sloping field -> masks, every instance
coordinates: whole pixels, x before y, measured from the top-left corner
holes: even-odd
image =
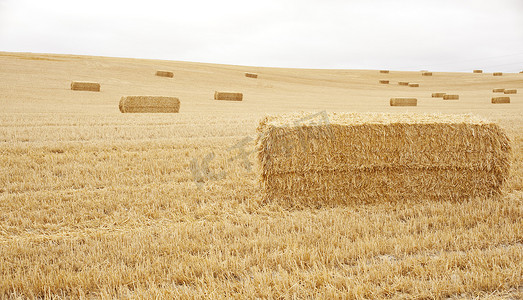
[[[321,298],[466,298],[483,297],[522,298],[523,290],[523,74],[461,73],[435,73],[431,76],[391,70],[389,74],[380,74],[378,70],[307,70],[249,67],[152,60],[0,52],[0,298],[16,297],[199,298],[301,298],[309,296]],[[387,201],[379,199],[363,204],[308,207],[265,201],[258,180],[254,141],[259,120],[267,114],[298,111],[325,112],[387,112],[472,113],[499,123],[512,142],[512,167],[501,197],[460,202],[447,200]],[[121,96],[154,95],[180,98],[180,113],[167,114],[121,114],[118,107]],[[517,89],[509,104],[491,104],[492,88]],[[100,92],[71,91],[71,81],[100,82]],[[243,101],[213,101],[214,91],[243,92]],[[417,97],[417,107],[389,107],[390,97]],[[446,101],[430,96],[436,92],[459,95],[459,101]],[[157,69],[175,72],[173,78],[154,76]],[[415,88],[396,84],[401,80],[420,84]],[[245,78],[245,72],[255,72],[259,78]],[[390,85],[378,83],[390,79]]]

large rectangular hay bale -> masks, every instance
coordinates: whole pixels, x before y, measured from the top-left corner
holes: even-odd
[[[242,101],[243,99],[243,94],[239,92],[223,92],[215,91],[214,95],[214,99],[217,100],[221,100],[238,101]]]
[[[483,73],[483,70],[482,70],[476,69],[478,70],[473,70],[473,73]]]
[[[432,93],[432,98],[443,98],[446,94],[447,93],[443,93],[437,92],[436,93]]]
[[[496,104],[510,103],[510,97],[492,97],[491,102],[491,103]]]
[[[390,101],[390,106],[417,106],[417,99],[415,98],[391,98]]]
[[[125,96],[120,99],[119,108],[122,113],[178,113],[180,108],[180,103],[179,99],[175,97],[163,96]]]
[[[459,100],[459,95],[449,95],[447,94],[443,96],[443,100]]]
[[[409,83],[408,86],[411,87],[419,87],[419,83]]]
[[[499,194],[503,183],[508,174],[510,150],[509,140],[497,124],[469,115],[446,115],[359,113],[330,113],[327,122],[296,122],[307,117],[305,113],[265,117],[259,124],[257,144],[260,167],[260,178],[267,200],[282,200],[292,204],[339,204],[405,200],[463,200],[475,197],[486,197]]]
[[[82,91],[94,91],[99,92],[100,90],[100,84],[95,82],[77,81],[72,81],[71,84],[71,90]]]
[[[506,90],[503,88],[494,88],[492,91],[495,93],[502,93]]]
[[[246,72],[245,75],[245,77],[252,78],[258,78],[258,74]]]
[[[380,70],[379,73],[384,74],[389,74],[389,70]]]
[[[504,74],[501,72],[495,72],[494,71],[493,76],[501,76]]]
[[[422,72],[422,74],[420,75],[425,76],[432,76],[432,72]]]
[[[389,80],[379,80],[379,83],[382,84],[389,84]]]
[[[517,89],[505,89],[504,92],[504,94],[517,94]]]
[[[399,83],[398,81],[398,85],[404,86],[408,86],[409,82],[400,81]]]
[[[160,70],[156,71],[156,76],[165,77],[173,78],[174,77],[174,73],[170,71],[169,71]]]

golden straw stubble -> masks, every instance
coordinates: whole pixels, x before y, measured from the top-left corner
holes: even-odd
[[[238,101],[242,101],[243,99],[243,94],[239,92],[225,92],[215,91],[214,95],[214,99],[217,100],[221,100]]]
[[[159,71],[156,71],[156,76],[172,78],[174,77],[174,73],[170,71],[161,70],[157,70]]]
[[[95,82],[79,81],[72,81],[71,84],[71,90],[82,91],[94,91],[99,92],[100,90],[100,84]]]
[[[123,96],[120,101],[119,106],[119,110],[123,113],[178,113],[180,108],[180,103],[179,99],[175,97],[165,96]]]
[[[390,106],[417,106],[417,99],[415,98],[391,98],[390,101]]]
[[[459,100],[459,95],[449,95],[447,94],[443,96],[443,100]]]
[[[491,103],[496,104],[510,103],[510,97],[506,97],[507,96],[503,97],[492,97],[491,102]]]

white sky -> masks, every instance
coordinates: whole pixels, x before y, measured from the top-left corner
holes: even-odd
[[[523,70],[523,0],[344,0],[220,0],[149,1],[99,0],[70,1],[64,0],[0,0],[0,51],[77,54],[192,61],[257,66],[317,68],[372,69],[454,71],[468,71],[478,68],[487,71],[518,72]]]

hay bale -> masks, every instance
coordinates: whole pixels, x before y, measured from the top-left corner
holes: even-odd
[[[505,89],[504,92],[504,94],[517,94],[517,89]]]
[[[502,93],[506,90],[503,88],[494,88],[492,91],[495,93]]]
[[[156,71],[156,76],[165,77],[173,78],[174,77],[174,73],[170,71],[166,71],[158,70],[160,71]]]
[[[328,113],[328,122],[316,124],[306,124],[295,121],[305,117],[304,113],[266,117],[259,123],[257,145],[261,184],[267,201],[281,201],[290,205],[310,205],[363,203],[387,201],[451,200],[459,201],[476,197],[481,198],[500,194],[503,183],[508,175],[510,159],[510,145],[507,136],[497,124],[468,115],[439,115],[366,113]]]
[[[504,74],[501,72],[495,72],[494,71],[493,76],[501,76]]]
[[[415,98],[391,98],[390,101],[390,106],[417,106],[417,99]]]
[[[214,99],[217,100],[223,100],[238,101],[242,101],[243,99],[243,94],[238,92],[221,92],[215,91],[214,95]]]
[[[449,95],[447,94],[443,96],[443,100],[459,100],[459,95]]]
[[[409,83],[408,86],[411,87],[419,87],[419,83]]]
[[[258,75],[254,73],[250,73],[246,72],[245,75],[245,77],[252,78],[258,78]]]
[[[483,73],[483,71],[478,69],[479,70],[473,70],[473,73]]]
[[[424,73],[423,71],[421,75],[424,76],[432,76],[432,72],[429,72],[425,71]]]
[[[382,84],[389,84],[389,80],[379,80],[379,83]]]
[[[442,98],[447,94],[445,93],[441,93],[437,92],[439,93],[432,93],[432,98]]]
[[[71,84],[71,90],[82,91],[94,91],[99,92],[100,90],[100,84],[95,82],[77,81],[72,81]]]
[[[119,104],[119,108],[122,113],[178,113],[180,108],[180,103],[179,99],[175,97],[161,96],[125,96],[121,98]]]
[[[409,83],[407,82],[401,81],[397,83],[399,84],[398,85],[404,86],[408,86]]]
[[[510,103],[510,97],[492,97],[491,102],[491,103],[495,104]]]
[[[389,70],[380,70],[379,73],[384,74],[389,74]]]

